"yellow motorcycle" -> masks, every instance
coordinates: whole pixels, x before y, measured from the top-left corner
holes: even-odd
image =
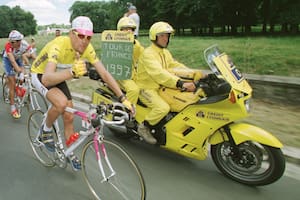
[[[250,101],[252,93],[252,89],[246,80],[236,67],[228,55],[220,50],[217,45],[213,45],[204,51],[204,57],[212,72],[206,78],[198,80],[196,83],[198,90],[194,93],[175,90],[168,88],[161,88],[160,93],[163,98],[170,104],[171,110],[169,114],[156,126],[152,130],[153,135],[157,140],[159,146],[184,156],[200,160],[204,160],[208,157],[209,147],[211,156],[218,169],[228,177],[238,182],[253,186],[258,186],[270,184],[276,181],[283,175],[285,168],[285,159],[281,149],[283,146],[281,142],[270,133],[258,127],[237,121],[247,117],[250,111]],[[145,114],[150,110],[141,103],[138,103],[136,110],[135,122],[119,126],[109,127],[116,136],[125,138],[138,137],[136,133],[137,125],[143,121]],[[103,83],[93,94],[93,103],[98,104],[102,102],[108,103],[117,101],[117,98]],[[90,72],[90,78],[95,79],[99,78],[96,74]]]

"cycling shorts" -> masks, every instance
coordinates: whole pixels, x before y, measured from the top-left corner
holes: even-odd
[[[8,57],[3,57],[3,64],[5,71],[5,72],[7,76],[15,76],[15,71]],[[16,63],[17,63],[19,67],[23,67],[23,63],[21,58],[17,59],[16,58]]]
[[[44,86],[41,81],[43,74],[39,74],[33,73],[31,74],[32,82],[33,86],[46,98],[46,96],[47,92],[53,88],[57,88],[60,89],[67,98],[68,100],[72,100],[71,94],[66,82],[64,81],[56,85],[47,87]]]

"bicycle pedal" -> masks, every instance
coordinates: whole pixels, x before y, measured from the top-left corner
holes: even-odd
[[[67,158],[69,164],[70,163],[71,166],[74,171],[78,171],[81,170],[81,161],[74,155],[71,156]]]

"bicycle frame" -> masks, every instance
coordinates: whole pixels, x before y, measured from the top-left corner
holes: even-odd
[[[54,123],[54,127],[56,131],[57,137],[56,150],[57,148],[61,151],[56,151],[61,158],[65,158],[70,156],[74,150],[76,150],[90,135],[94,134],[93,139],[95,150],[95,156],[97,160],[100,172],[101,172],[102,178],[101,182],[107,181],[116,174],[110,162],[106,152],[105,146],[103,142],[101,142],[104,138],[104,128],[105,124],[120,124],[124,123],[124,119],[117,121],[108,121],[103,119],[99,120],[100,122],[100,126],[94,128],[91,124],[91,120],[95,120],[98,116],[94,113],[80,111],[73,108],[67,107],[65,111],[73,114],[81,118],[82,122],[82,126],[88,130],[84,131],[80,131],[80,137],[72,144],[67,148],[63,143],[62,135],[59,126],[57,119]],[[106,163],[110,171],[109,175],[106,175],[103,168],[103,164],[101,161],[101,157],[100,150],[104,157]],[[43,124],[45,123],[47,112],[44,115]],[[65,164],[65,159],[63,159],[63,160]],[[62,153],[64,155],[59,155]]]
[[[24,96],[20,98],[16,98],[16,100],[19,112],[21,111],[21,109],[24,105],[25,100],[28,98],[29,94],[32,90],[31,82],[30,78],[30,74],[24,74],[24,81],[23,86],[26,90]],[[17,80],[16,87],[19,87],[20,83],[20,80]],[[31,104],[34,102],[30,101]],[[32,105],[31,105],[32,107],[34,106]]]
[[[38,110],[40,110],[42,109],[39,103],[38,102],[38,97],[34,94],[35,90],[32,85],[31,83],[30,70],[29,72],[30,66],[25,66],[24,78],[23,87],[24,88],[26,89],[25,93],[22,97],[17,95],[15,90],[15,103],[20,114],[27,100],[29,99],[29,101],[31,108]],[[19,87],[20,84],[19,75],[16,75],[16,79],[17,79],[16,83],[16,87]],[[9,103],[9,96],[7,100],[5,96],[5,101],[8,101],[7,103]],[[4,84],[3,87],[5,87]],[[4,88],[3,91],[4,93]],[[5,74],[4,76],[6,76]]]

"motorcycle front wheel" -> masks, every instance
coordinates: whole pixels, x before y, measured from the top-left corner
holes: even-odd
[[[233,147],[229,142],[225,142],[215,145],[211,145],[211,152],[212,158],[218,169],[224,174],[228,177],[236,181],[247,185],[256,186],[260,186],[270,184],[278,180],[283,174],[285,170],[285,159],[283,154],[280,149],[261,144],[253,141],[247,141]]]

